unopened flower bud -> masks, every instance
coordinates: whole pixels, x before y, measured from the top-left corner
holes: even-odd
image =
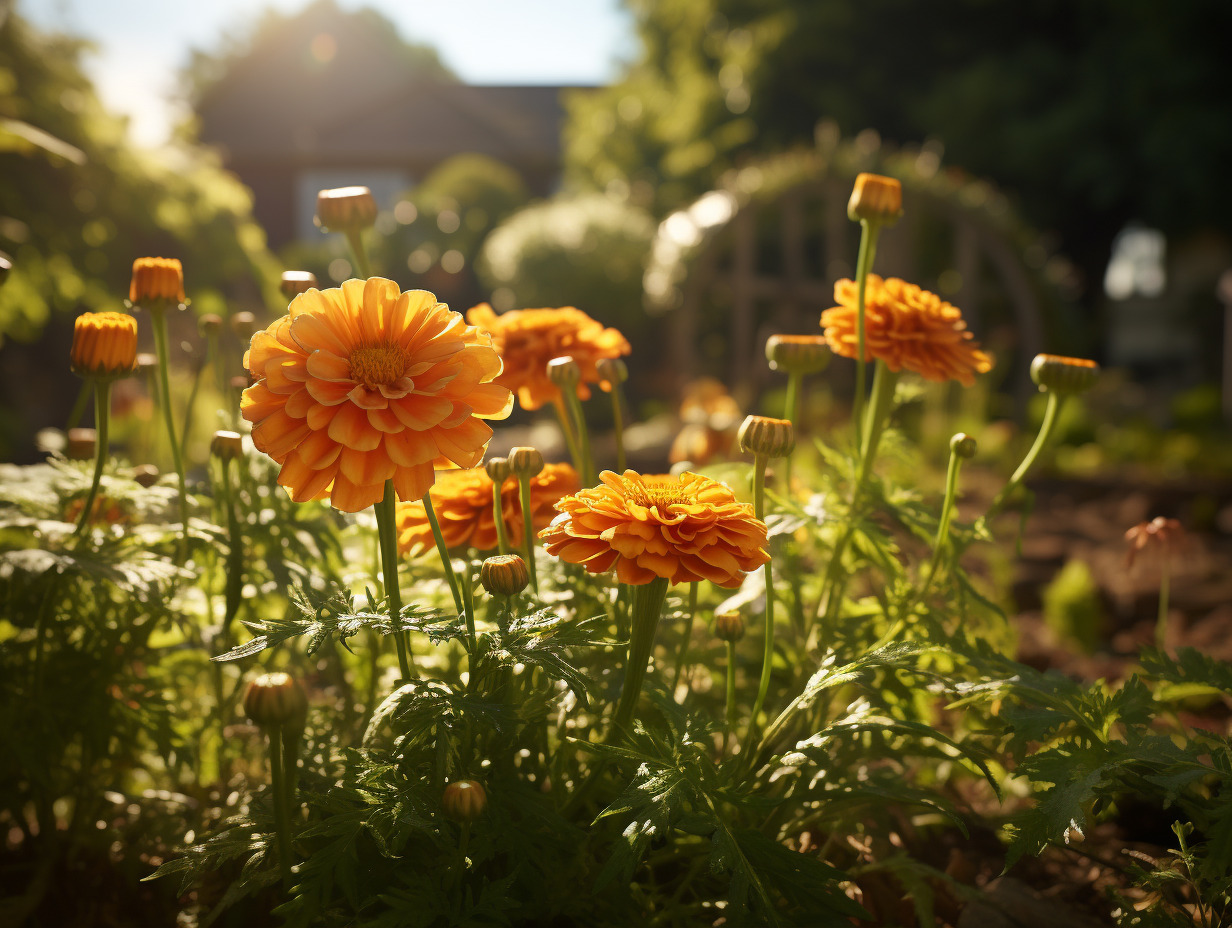
[[[312,272],[304,271],[285,271],[281,277],[280,289],[286,299],[291,300],[298,295],[318,286],[317,278]]]
[[[596,362],[596,370],[601,381],[611,386],[620,385],[627,381],[629,376],[626,363],[621,358],[603,358]]]
[[[485,465],[486,472],[489,477],[498,488],[503,486],[506,480],[510,477],[512,473],[508,459],[505,457],[498,456],[489,458]]]
[[[86,378],[113,379],[131,374],[137,363],[137,324],[135,318],[124,313],[114,312],[91,313],[87,312],[76,317],[71,352],[71,366],[75,373]]]
[[[94,460],[97,437],[96,430],[92,428],[79,427],[68,430],[66,453],[71,460]]]
[[[248,311],[242,311],[233,314],[230,319],[230,323],[233,331],[241,340],[249,340],[258,328],[254,314]]]
[[[178,259],[171,259],[146,257],[134,260],[130,282],[129,301],[135,305],[156,304],[167,300],[181,305],[185,300],[182,265]]]
[[[796,335],[773,335],[766,342],[766,354],[771,370],[792,374],[811,374],[824,370],[832,356],[824,336]]]
[[[210,453],[224,462],[240,459],[243,455],[242,439],[239,433],[227,430],[219,430],[214,433],[210,446]]]
[[[133,478],[136,483],[145,488],[149,488],[159,481],[160,474],[158,468],[150,464],[143,464],[134,468],[133,473]]]
[[[769,458],[786,457],[794,450],[795,443],[793,426],[789,420],[758,416],[747,416],[739,429],[738,439],[741,450],[748,453]]]
[[[7,279],[12,268],[12,258],[4,252],[0,252],[0,285],[3,285]]]
[[[519,446],[511,449],[507,457],[511,474],[521,480],[535,477],[545,468],[544,460],[541,452],[536,448],[525,446]]]
[[[902,213],[902,190],[900,181],[880,175],[868,173],[860,173],[856,179],[848,205],[848,216],[853,221],[867,221],[889,226],[895,224]]]
[[[734,642],[738,641],[744,637],[745,631],[745,621],[740,612],[736,611],[717,613],[715,619],[715,634],[720,640]]]
[[[1039,386],[1041,391],[1062,394],[1081,393],[1091,388],[1099,377],[1100,369],[1098,364],[1092,360],[1047,354],[1038,354],[1033,361],[1030,370],[1033,381]]]
[[[158,366],[157,354],[148,352],[143,352],[136,355],[136,370],[142,374],[150,374],[157,370]]]
[[[478,818],[486,808],[487,800],[486,793],[482,785],[477,780],[458,780],[447,785],[442,796],[442,804],[447,815],[460,822],[471,822]]]
[[[211,314],[202,315],[198,320],[198,328],[200,333],[204,336],[216,335],[222,327],[222,318],[216,314]]]
[[[484,560],[480,569],[480,581],[484,588],[490,595],[506,597],[514,596],[522,592],[530,582],[529,570],[523,558],[515,554],[491,556]]]
[[[974,457],[978,449],[977,441],[973,437],[961,432],[955,434],[952,438],[950,444],[950,451],[956,456],[963,459],[969,459]]]
[[[302,688],[290,675],[282,672],[275,672],[261,675],[249,683],[244,698],[244,707],[247,714],[254,723],[263,728],[283,727],[289,725],[302,726],[307,713],[307,700]]]
[[[574,359],[570,357],[559,357],[547,362],[547,375],[550,381],[563,391],[574,391],[579,384],[581,377],[580,368]]]
[[[339,188],[322,190],[318,193],[315,223],[324,231],[341,232],[358,231],[373,225],[377,217],[378,209],[375,200],[367,186],[350,186]]]

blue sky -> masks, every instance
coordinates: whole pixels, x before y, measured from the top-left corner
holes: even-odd
[[[616,0],[378,0],[338,0],[342,8],[375,7],[398,25],[403,37],[435,45],[445,62],[466,81],[477,83],[563,83],[600,84],[615,78],[621,61],[632,57],[635,46],[631,18]],[[186,62],[190,47],[213,49],[225,33],[243,34],[265,5],[292,12],[308,0],[195,0],[19,0],[19,11],[41,27],[79,34],[96,42],[99,49],[84,62],[107,105],[131,117],[130,130],[138,142],[151,146],[163,141],[179,114],[173,101],[177,70]]]

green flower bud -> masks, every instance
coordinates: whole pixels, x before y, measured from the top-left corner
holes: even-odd
[[[282,727],[292,725],[302,728],[307,712],[307,700],[302,688],[289,674],[279,672],[262,675],[250,682],[244,696],[244,707],[247,714],[254,723],[263,728]]]
[[[530,582],[529,570],[523,558],[515,554],[491,556],[483,561],[480,571],[480,581],[485,590],[492,596],[510,597],[521,593]]]
[[[793,425],[789,420],[758,416],[747,416],[739,430],[738,439],[741,451],[770,458],[780,458],[791,454],[795,445]]]
[[[741,640],[745,634],[745,622],[743,616],[737,610],[715,614],[715,634],[720,640],[734,642]]]
[[[1033,361],[1030,370],[1033,381],[1039,386],[1041,391],[1062,394],[1080,393],[1090,389],[1099,378],[1100,366],[1092,360],[1046,354],[1038,354]]]
[[[951,452],[958,457],[964,459],[970,459],[977,453],[978,447],[976,440],[967,434],[959,432],[952,437],[950,444]]]
[[[447,815],[460,822],[471,822],[478,818],[486,808],[487,800],[485,789],[478,781],[466,779],[452,782],[446,786],[442,796],[442,804]]]
[[[377,217],[378,209],[375,200],[367,186],[351,186],[319,191],[315,221],[316,225],[325,231],[339,232],[358,231],[373,225]]]
[[[519,446],[511,449],[507,457],[511,474],[520,479],[528,479],[538,475],[543,470],[545,465],[542,453],[535,448],[524,446]]]

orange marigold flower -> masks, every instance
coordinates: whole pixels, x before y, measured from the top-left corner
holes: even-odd
[[[468,546],[481,550],[495,549],[498,544],[493,508],[493,482],[483,467],[460,470],[447,470],[439,472],[430,494],[446,546],[452,548]],[[543,470],[530,479],[532,521],[535,529],[542,529],[550,523],[555,514],[554,503],[580,487],[578,476],[570,464],[545,464]],[[422,501],[398,504],[397,517],[399,551],[405,554],[431,547],[435,542]],[[501,499],[503,520],[510,545],[519,549],[523,541],[523,519],[517,480],[511,478],[502,486]]]
[[[137,323],[134,317],[118,312],[86,312],[76,317],[70,358],[72,369],[83,377],[110,378],[132,374],[137,362]]]
[[[932,293],[897,278],[885,279],[871,273],[867,278],[865,328],[866,361],[881,360],[894,373],[905,368],[933,381],[958,380],[966,386],[973,385],[975,373],[985,373],[992,368],[992,357],[982,350],[967,329],[960,310]],[[841,305],[824,311],[820,319],[831,351],[855,359],[857,348],[857,283],[844,278],[835,284],[835,299]]]
[[[590,573],[601,573],[615,567],[619,582],[644,585],[661,576],[677,584],[705,579],[724,587],[739,587],[745,574],[768,562],[766,524],[755,517],[752,505],[738,502],[730,488],[706,476],[687,472],[676,477],[666,475],[644,476],[627,469],[622,476],[607,470],[600,475],[601,485],[566,497],[556,505],[561,514],[539,536],[546,541],[546,551],[568,562],[582,564]]]
[[[165,299],[181,303],[185,300],[182,265],[179,259],[173,259],[144,257],[134,260],[130,282],[129,301],[137,306],[151,301]]]
[[[110,525],[122,525],[130,521],[131,516],[125,504],[100,493],[95,498],[91,506],[90,523],[96,524],[101,522]],[[63,513],[62,521],[73,524],[79,521],[85,505],[85,495],[74,498],[68,502]]]
[[[498,315],[485,303],[468,310],[467,319],[471,324],[491,333],[495,347],[504,362],[504,371],[496,381],[517,393],[520,405],[527,410],[536,410],[560,397],[560,390],[548,377],[547,364],[555,358],[570,357],[578,364],[581,381],[577,388],[578,396],[585,401],[592,395],[588,384],[597,383],[607,391],[612,386],[603,379],[595,366],[600,359],[621,357],[630,353],[631,347],[623,335],[615,328],[607,328],[575,307],[517,310]]]
[[[328,498],[334,508],[355,513],[382,500],[385,481],[391,479],[399,499],[421,499],[434,482],[434,462],[440,455],[461,467],[473,467],[481,458],[493,431],[482,419],[503,419],[513,406],[510,391],[494,382],[502,366],[489,338],[424,290],[401,292],[393,280],[349,280],[338,288],[306,291],[290,303],[287,314],[254,335],[244,361],[255,382],[242,393],[241,412],[253,424],[253,444],[283,466],[277,479],[297,501]]]

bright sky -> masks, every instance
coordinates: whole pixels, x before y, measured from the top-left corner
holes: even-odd
[[[404,38],[434,45],[447,65],[466,82],[496,84],[600,84],[615,78],[621,61],[632,57],[634,44],[631,16],[613,0],[338,0],[342,8],[375,7],[397,24]],[[106,104],[115,111],[131,115],[130,130],[137,141],[150,146],[163,142],[179,114],[172,101],[178,69],[187,62],[190,47],[213,50],[226,33],[244,34],[264,4],[288,13],[305,5],[308,0],[200,0],[19,0],[19,11],[41,27],[78,34],[97,42],[99,52],[86,58],[86,66]]]

